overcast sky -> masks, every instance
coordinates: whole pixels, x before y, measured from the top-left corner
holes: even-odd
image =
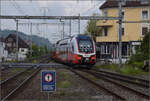
[[[100,5],[104,2],[103,0],[97,1],[78,1],[80,2],[74,1],[44,1],[40,0],[42,1],[1,1],[1,15],[31,15],[29,16],[35,15],[33,16],[37,15],[39,16],[44,15],[44,10],[45,8],[46,15],[49,16],[78,16],[80,12],[81,17],[82,16],[91,15],[94,13],[96,13],[100,15],[101,13],[99,9]],[[59,20],[19,20],[19,23],[26,23],[30,22],[37,23],[45,22],[48,23],[52,23],[54,24],[43,25],[45,24],[33,25],[33,35],[36,35],[47,38],[52,42],[54,42],[60,39],[62,31],[62,25],[61,25]],[[2,25],[1,28],[2,29],[15,29],[15,21],[13,20],[1,20]],[[30,34],[30,26],[29,24],[25,24],[21,25],[21,24],[19,26],[19,31],[25,32],[26,34]],[[72,35],[78,34],[78,20],[72,20]],[[81,23],[81,31],[79,32],[83,33],[84,32],[87,25],[87,21],[86,20],[82,20]],[[67,24],[70,22],[66,20],[65,21],[65,34],[68,35],[69,33],[69,27]]]

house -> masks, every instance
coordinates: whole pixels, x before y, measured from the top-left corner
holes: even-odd
[[[5,42],[3,38],[0,38],[0,61],[1,63],[4,59],[5,61],[8,55],[8,51],[6,50],[6,46]]]
[[[16,43],[16,34],[10,34],[5,38],[6,48],[8,51],[8,55],[9,53],[8,58],[9,60],[9,58],[12,59],[16,59],[16,50],[17,52]],[[26,44],[24,40],[22,40],[18,35],[18,58],[19,60],[23,60],[27,57],[26,54],[27,54],[29,50],[29,45],[28,47],[27,42]]]
[[[125,62],[134,52],[135,54],[135,46],[139,46],[140,45],[140,41],[138,40],[142,40],[142,39],[145,34],[150,28],[150,23],[145,22],[149,20],[150,20],[150,4],[149,0],[136,0],[132,1],[130,0],[126,0],[126,4],[125,2],[122,8],[123,21],[135,21],[135,23],[125,23],[122,24],[122,61]],[[118,58],[119,54],[118,53],[119,49],[119,45],[118,26],[118,21],[116,20],[99,20],[96,25],[98,26],[96,27],[101,27],[103,31],[102,32],[102,36],[100,36],[96,37],[96,41],[98,45],[99,48],[100,46],[100,58],[103,59],[108,59],[112,61],[113,62],[118,63],[119,59]],[[118,1],[113,0],[109,0],[105,2],[100,6],[100,10],[102,11],[102,15],[105,16],[109,16],[118,17]],[[143,22],[141,23],[136,23],[138,21]]]

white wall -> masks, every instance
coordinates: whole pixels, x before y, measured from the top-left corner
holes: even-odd
[[[28,53],[28,49],[26,48],[19,48],[19,51],[18,56],[19,60],[23,60],[26,59],[27,55],[26,54]]]
[[[0,61],[1,63],[3,57],[5,61],[8,55],[8,51],[6,50],[5,49],[5,43],[1,42],[0,43]]]

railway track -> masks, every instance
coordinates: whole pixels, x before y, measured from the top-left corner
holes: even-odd
[[[114,99],[112,100],[116,101],[116,99],[118,99],[122,101],[126,101],[126,99],[119,95],[106,88],[102,85],[96,82],[95,82],[84,75],[80,73],[76,70],[75,69],[71,69],[67,67],[67,69],[74,73],[83,79],[91,83],[97,87],[97,88],[105,90],[107,92],[113,96],[114,96]]]
[[[19,85],[20,86],[31,74],[32,76],[32,72],[33,74],[35,70],[36,69],[30,68],[28,69],[27,69],[24,71],[20,73],[19,73],[16,75],[2,82],[1,83],[1,100],[4,101],[5,101],[5,98],[6,100],[9,96],[10,95],[11,95],[18,86]]]
[[[124,75],[117,73],[110,72],[102,70],[93,69],[91,69],[97,73],[99,73],[99,75],[109,78],[113,79],[118,80],[129,83],[140,86],[141,87],[147,88],[148,90],[149,86],[149,80],[146,80],[141,78],[133,77],[125,75]]]
[[[1,80],[0,85],[1,85],[16,77],[20,75],[29,69],[33,68],[31,67],[29,68],[28,68],[22,71],[17,73],[17,74],[11,76],[3,80]],[[10,70],[11,70],[11,69],[10,68]]]
[[[146,99],[149,99],[149,95],[145,93],[139,91],[129,87],[127,85],[123,85],[122,83],[117,82],[113,80],[114,78],[115,80],[114,76],[113,79],[112,79],[111,79],[107,76],[102,74],[99,72],[91,70],[82,70],[82,71],[92,75],[97,78],[99,79],[103,79],[103,80],[114,84],[124,89],[126,89],[132,92],[137,95],[142,97]],[[118,80],[119,80],[121,79],[116,79]],[[137,83],[132,83],[135,84]],[[138,83],[137,85],[139,85]],[[125,81],[126,81],[126,80],[125,79]],[[128,81],[127,80],[127,82],[128,82]],[[145,86],[144,85],[144,87],[145,87]]]
[[[37,73],[42,69],[38,67],[33,67],[33,66],[29,68],[28,68],[25,70],[21,72],[20,72],[13,76],[5,80],[0,83],[1,89],[1,101],[5,101],[16,95],[20,92],[21,88],[23,89],[26,84],[34,77],[35,77]],[[44,58],[46,59],[42,59],[41,58],[40,63],[47,63],[49,62],[49,58]]]

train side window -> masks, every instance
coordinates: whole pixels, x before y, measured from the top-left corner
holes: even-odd
[[[74,47],[72,43],[72,50],[74,53]]]

